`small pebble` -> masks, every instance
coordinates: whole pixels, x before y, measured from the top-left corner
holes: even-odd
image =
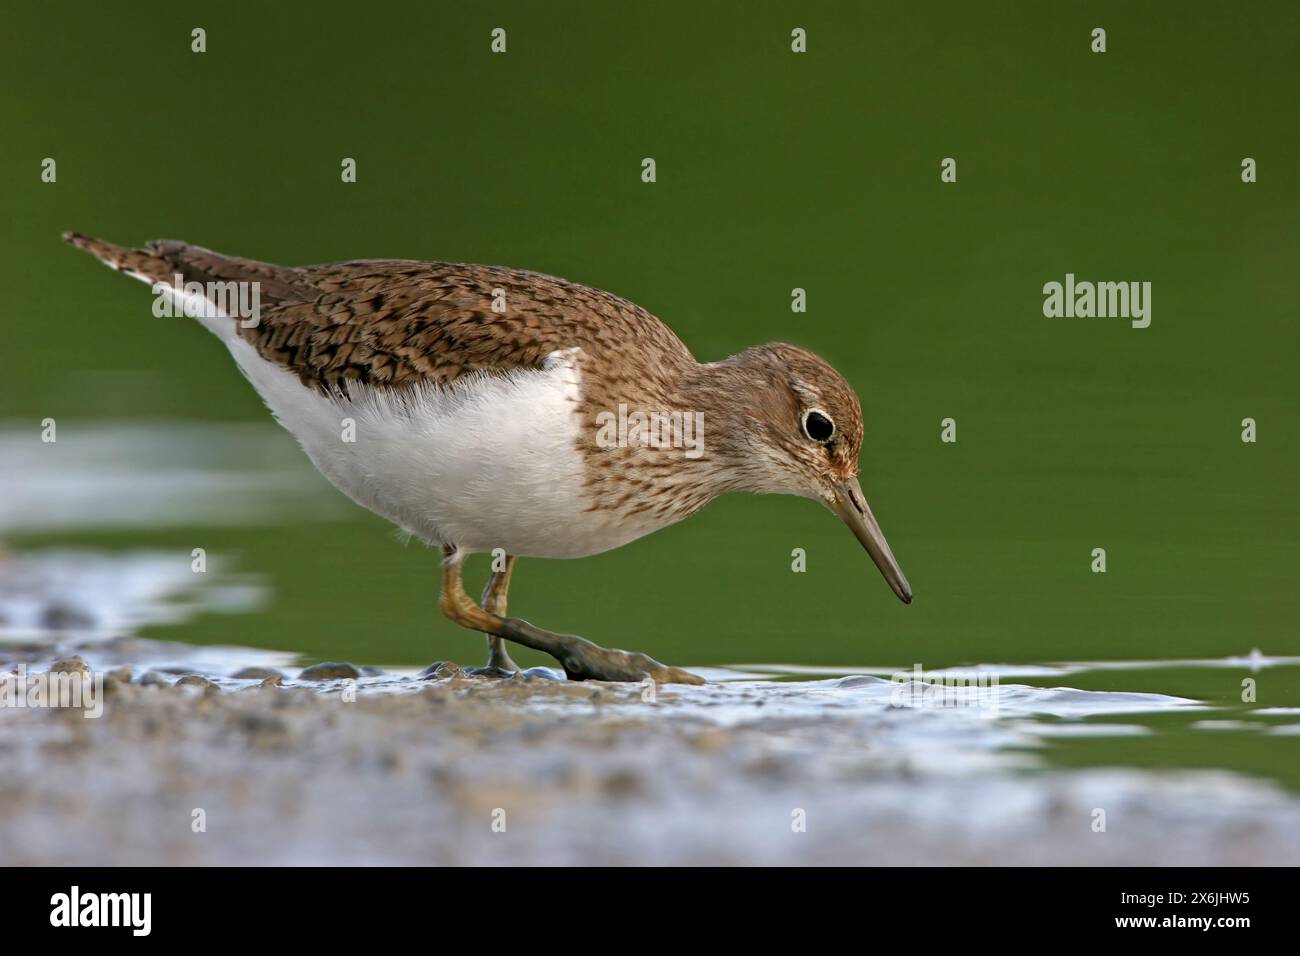
[[[452,661],[435,661],[422,670],[417,676],[420,680],[445,679],[463,676],[463,670]]]
[[[241,669],[230,675],[231,678],[236,679],[257,680],[264,681],[271,678],[278,678],[282,679],[283,675],[280,671],[270,668],[254,666],[249,666]]]
[[[362,675],[359,669],[350,663],[336,662],[323,662],[306,668],[298,675],[301,680],[319,681],[339,679],[359,679]]]
[[[281,674],[274,674],[262,680],[260,684],[261,687],[280,687],[283,679]]]
[[[138,682],[142,686],[170,686],[170,681],[160,673],[150,670],[145,673]]]
[[[209,679],[197,674],[187,674],[176,681],[176,686],[196,686],[208,690],[219,691],[219,686]]]
[[[50,667],[50,673],[73,673],[85,675],[89,674],[89,668],[87,663],[82,657],[75,655],[56,660]]]
[[[522,671],[521,676],[527,679],[538,679],[556,681],[565,681],[567,678],[563,671],[542,666],[535,666]]]

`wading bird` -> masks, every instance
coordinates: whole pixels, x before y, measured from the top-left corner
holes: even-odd
[[[507,614],[507,591],[517,557],[576,558],[611,550],[693,514],[714,498],[729,492],[792,494],[823,502],[853,531],[900,600],[910,603],[913,594],[860,489],[857,468],[864,426],[857,394],[828,363],[788,343],[756,346],[719,362],[701,364],[665,324],[637,305],[605,292],[543,274],[493,266],[378,260],[290,268],[224,255],[178,241],[157,241],[135,250],[69,232],[64,239],[181,304],[221,339],[279,422],[294,435],[320,472],[354,501],[443,551],[440,608],[451,621],[488,636],[489,662],[482,672],[504,676],[518,671],[501,639],[546,652],[558,660],[570,678],[700,683],[700,677],[637,653],[604,649],[580,637],[549,632]],[[675,442],[621,427],[609,441],[609,415],[701,423],[689,455]],[[463,589],[462,568],[465,556],[485,551],[504,556],[478,604]]]

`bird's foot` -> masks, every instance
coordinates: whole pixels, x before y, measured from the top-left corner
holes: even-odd
[[[683,669],[663,664],[645,654],[605,648],[579,636],[547,632],[517,618],[503,618],[499,635],[549,654],[560,663],[570,680],[596,680],[620,682],[639,682],[649,678],[658,683],[705,684],[704,679]]]
[[[502,639],[491,634],[487,635],[489,651],[489,658],[486,666],[475,668],[466,668],[465,673],[470,676],[508,679],[523,673],[523,669],[511,659]]]
[[[486,635],[489,649],[489,658],[484,670],[501,674],[513,674],[522,673],[524,669],[514,662],[511,658],[506,647],[505,641],[498,637],[491,635]],[[499,612],[494,610],[493,613],[504,613],[504,608]]]
[[[705,683],[704,679],[683,669],[663,664],[645,654],[601,647],[585,640],[587,646],[570,649],[558,659],[571,680],[635,681],[639,682],[649,678],[658,683],[674,683],[700,685]]]

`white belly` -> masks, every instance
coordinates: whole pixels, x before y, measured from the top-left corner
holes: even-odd
[[[354,386],[348,399],[332,399],[302,385],[294,374],[267,360],[235,332],[235,322],[206,302],[207,313],[198,320],[227,345],[236,361],[281,424],[295,436],[318,469],[351,499],[431,544],[450,544],[472,554],[501,548],[513,556],[579,558],[621,546],[671,522],[643,517],[630,520],[591,510],[583,488],[584,467],[578,450],[581,386],[576,349],[551,353],[541,370],[523,370],[507,376],[479,376],[457,382],[447,389],[429,387],[399,394]],[[127,273],[148,284],[147,276]]]
[[[541,370],[523,370],[507,376],[474,376],[444,389],[428,387],[404,393],[352,387],[349,399],[331,399],[303,386],[295,375],[262,358],[247,341],[221,334],[240,366],[280,422],[295,436],[318,469],[337,487],[355,501],[429,543],[452,544],[468,552],[488,552],[500,548],[511,555],[562,558],[585,556],[620,546],[661,525],[621,520],[590,511],[583,489],[583,464],[578,450],[580,381],[575,350],[552,353]]]

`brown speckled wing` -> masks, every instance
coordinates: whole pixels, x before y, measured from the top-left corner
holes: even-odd
[[[651,339],[659,347],[688,356],[685,348],[665,326],[643,309],[614,295],[543,274],[492,266],[406,261],[358,261],[345,263],[275,270],[267,276],[272,303],[263,305],[259,325],[238,331],[262,356],[294,372],[304,384],[327,391],[353,381],[380,387],[399,387],[425,383],[446,384],[469,372],[502,372],[541,365],[548,353],[579,346],[590,358]],[[220,279],[253,274],[263,264],[229,259],[229,269],[189,251],[174,256],[185,266]]]
[[[633,351],[673,363],[693,361],[687,349],[665,325],[641,307],[606,292],[547,275],[504,267],[411,261],[369,260],[291,268],[225,255],[174,240],[156,241],[138,251],[70,232],[65,239],[115,267],[169,283],[178,272],[188,282],[258,281],[260,294],[260,321],[253,327],[238,326],[238,333],[267,359],[293,372],[304,384],[327,392],[351,382],[394,388],[425,383],[446,384],[469,372],[500,372],[540,366],[549,353],[580,346],[587,361]],[[505,311],[494,311],[493,302],[500,302]]]
[[[504,371],[524,367],[540,367],[548,353],[578,346],[590,355],[611,351],[647,335],[681,344],[659,322],[639,307],[609,294],[545,275],[497,267],[438,263],[376,261],[309,267],[293,271],[318,292],[310,301],[287,301],[263,312],[259,326],[239,331],[263,356],[295,372],[304,383],[325,389],[351,381],[395,387],[425,382],[445,384],[466,373]],[[503,311],[493,311],[494,302],[501,302]]]

